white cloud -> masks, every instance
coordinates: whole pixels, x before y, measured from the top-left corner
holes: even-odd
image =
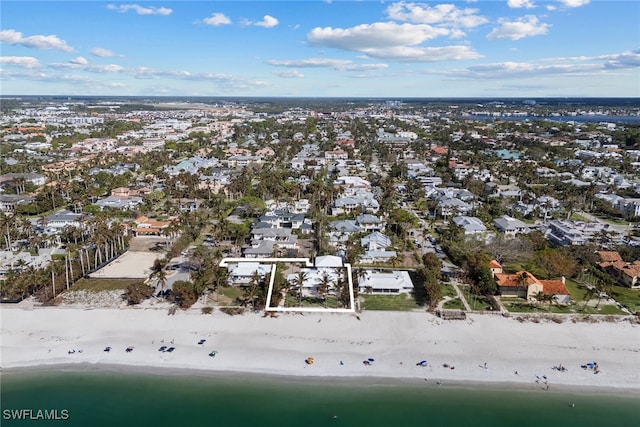
[[[310,43],[339,49],[364,53],[367,57],[400,62],[427,62],[472,59],[480,58],[482,56],[468,46],[462,45],[433,47],[417,46],[426,41],[444,35],[455,36],[460,36],[459,30],[432,26],[425,24],[418,24],[387,22],[380,22],[371,24],[364,24],[349,28],[315,28],[307,34],[307,39]]]
[[[531,0],[508,0],[508,3],[507,3],[510,8],[524,8],[528,9],[536,7]]]
[[[246,19],[243,20],[242,23],[243,26],[259,26],[265,28],[271,28],[277,26],[279,23],[278,19],[274,17],[269,15],[265,15],[262,20],[263,21],[253,21]]]
[[[550,26],[549,24],[539,23],[537,17],[532,15],[528,15],[522,18],[519,18],[515,21],[509,21],[506,19],[499,19],[500,27],[494,28],[486,37],[491,40],[494,39],[505,39],[518,40],[523,38],[532,36],[543,35],[547,33]]]
[[[573,8],[580,7],[586,5],[590,3],[590,0],[558,0],[566,7]]]
[[[602,69],[602,65],[593,63],[583,64],[565,64],[543,65],[525,62],[503,62],[469,67],[468,70],[474,77],[499,78],[503,78],[506,76],[516,77],[529,76],[538,76],[546,74],[579,74],[592,73]]]
[[[108,49],[96,47],[98,48],[92,48],[91,53],[92,55],[100,57],[112,57],[117,55],[112,51]]]
[[[225,25],[231,24],[233,22],[227,16],[222,13],[214,13],[209,17],[204,19],[203,22],[208,25],[216,26]]]
[[[624,52],[620,54],[607,57],[607,61],[605,64],[605,68],[631,68],[640,67],[640,49],[636,49],[638,50]]]
[[[13,66],[17,67],[30,69],[39,68],[42,66],[36,58],[32,57],[5,56],[0,58],[0,64]]]
[[[68,52],[72,52],[74,49],[63,40],[54,35],[36,35],[27,37],[23,37],[22,33],[11,29],[0,31],[0,42],[12,45],[19,45],[30,48],[43,49],[54,49]]]
[[[385,10],[390,19],[421,24],[431,24],[441,26],[459,28],[472,28],[488,22],[487,18],[476,14],[480,10],[468,8],[461,9],[452,4],[440,4],[432,7],[427,5],[414,3],[399,2],[391,5]]]
[[[277,26],[279,23],[278,19],[274,17],[269,15],[265,15],[262,21],[254,23],[257,27],[258,26],[266,28],[271,28]]]
[[[323,58],[308,58],[310,59],[290,60],[268,60],[267,63],[274,66],[284,67],[307,68],[330,68],[342,71],[363,71],[385,69],[389,65],[380,63],[376,64],[357,64],[350,60]]]
[[[87,65],[88,63],[88,61],[83,57],[79,56],[79,57],[72,59],[69,62],[73,64],[82,65]]]
[[[462,60],[477,59],[483,57],[479,53],[475,51],[468,46],[462,45],[453,45],[455,46],[435,47],[425,47],[401,46],[386,48],[364,50],[363,52],[369,57],[400,62],[432,62]]]
[[[438,28],[423,24],[419,25],[409,24],[399,24],[391,22],[380,22],[371,24],[364,24],[345,29],[328,27],[322,28],[318,27],[311,30],[307,36],[308,41],[313,44],[354,51],[364,51],[370,49],[374,49],[416,45],[433,38],[450,34],[449,29]]]
[[[588,57],[588,56],[543,58],[534,62],[504,62],[484,64],[461,69],[444,71],[426,70],[424,73],[435,74],[474,79],[480,78],[485,79],[501,79],[529,77],[558,76],[575,76],[602,75],[606,73],[611,73],[619,69],[627,69],[640,68],[640,49],[620,53]]]
[[[274,74],[282,78],[303,78],[304,74],[297,70],[286,70],[282,71],[274,72]]]
[[[106,9],[116,10],[122,13],[125,13],[131,10],[135,11],[139,15],[160,15],[165,16],[170,15],[173,11],[172,9],[163,7],[144,7],[137,4],[131,4],[117,5],[109,4]]]
[[[65,63],[52,63],[47,65],[54,69],[70,69],[90,72],[95,73],[121,73],[125,71],[125,68],[116,64],[90,64],[84,57],[77,57]]]
[[[256,88],[270,85],[266,82],[258,80],[250,80],[232,75],[216,73],[193,73],[186,71],[159,70],[146,67],[139,67],[125,70],[126,74],[138,79],[151,79],[168,78],[177,80],[200,81],[207,81],[222,85],[227,89],[233,89],[235,90]]]

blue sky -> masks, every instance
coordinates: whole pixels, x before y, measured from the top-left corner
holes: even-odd
[[[2,0],[0,7],[0,95],[48,95],[213,96],[405,97],[636,97],[640,96],[640,2],[633,0],[528,0],[429,2],[401,1],[148,1],[131,2]]]

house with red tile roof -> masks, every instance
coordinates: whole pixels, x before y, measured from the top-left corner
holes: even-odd
[[[159,236],[163,235],[163,231],[171,225],[173,221],[160,221],[149,218],[145,216],[140,216],[134,221],[135,225],[133,231],[136,236],[145,236],[154,235]]]
[[[564,276],[559,280],[539,280],[532,274],[526,271],[520,271],[514,274],[502,273],[496,273],[494,274],[500,295],[507,297],[516,297],[525,298],[528,300],[535,300],[540,293],[551,296],[557,302],[563,304],[568,304],[571,300],[569,290],[566,288]]]
[[[608,273],[616,279],[623,286],[631,288],[640,288],[640,260],[636,260],[632,262],[625,262],[617,251],[600,251],[598,252],[601,262],[597,265],[604,271]]]
[[[493,275],[495,276],[495,274],[499,274],[503,273],[503,270],[501,265],[498,261],[494,259],[493,261],[492,259],[489,265],[489,266]]]

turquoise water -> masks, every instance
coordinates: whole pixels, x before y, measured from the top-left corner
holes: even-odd
[[[1,377],[2,426],[26,425],[103,426],[320,426],[449,426],[515,426],[519,427],[536,426],[640,426],[640,400],[637,394],[633,397],[533,390],[524,391],[492,388],[476,384],[473,388],[447,384],[439,385],[422,382],[399,382],[381,379],[290,379],[279,377],[194,375],[190,374],[161,375],[107,371],[67,371],[58,372],[4,372]],[[67,411],[68,420],[8,420],[6,410],[33,409]]]

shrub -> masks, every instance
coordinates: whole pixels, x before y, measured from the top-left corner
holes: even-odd
[[[151,296],[153,293],[153,289],[142,282],[137,282],[128,286],[125,291],[124,295],[124,299],[127,301],[128,305],[135,305],[140,303]]]

